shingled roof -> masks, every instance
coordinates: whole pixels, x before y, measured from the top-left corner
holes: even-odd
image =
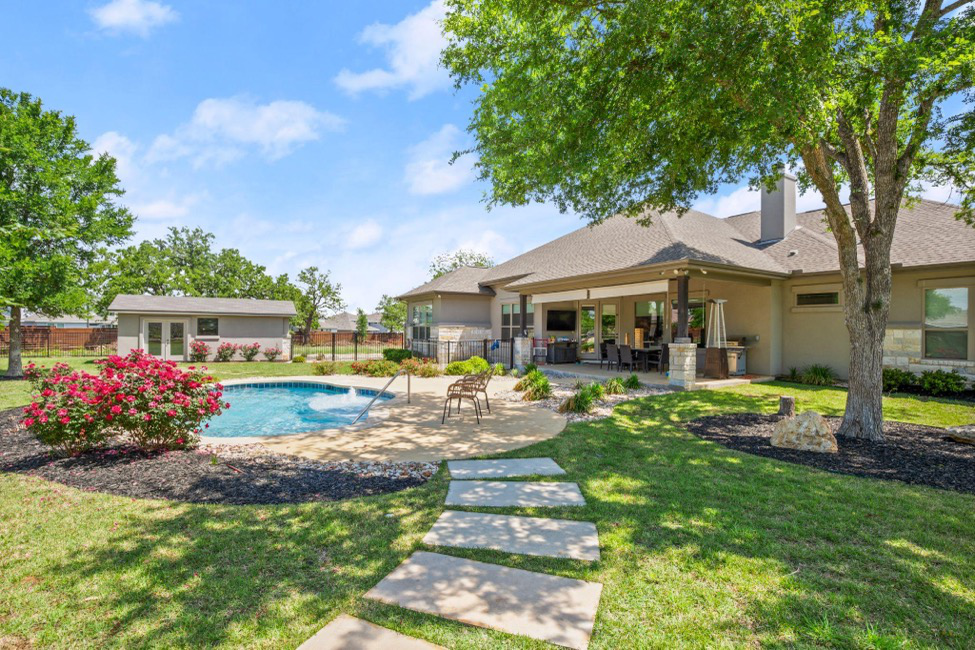
[[[491,269],[464,266],[445,274],[396,297],[401,300],[437,293],[464,294],[494,296],[494,291],[485,285],[484,278]]]
[[[121,294],[116,296],[109,307],[109,312],[120,313],[196,314],[238,315],[255,316],[270,316],[291,317],[296,315],[296,310],[292,301],[171,296],[135,295]]]

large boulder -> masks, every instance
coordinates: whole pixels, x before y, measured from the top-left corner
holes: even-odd
[[[793,418],[783,418],[775,424],[771,440],[772,446],[808,451],[831,453],[839,452],[836,439],[823,416],[814,411],[805,411]]]

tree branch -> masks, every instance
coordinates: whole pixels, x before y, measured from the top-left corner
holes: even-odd
[[[970,3],[973,0],[957,0],[941,8],[939,13],[939,17],[942,17],[963,6]]]

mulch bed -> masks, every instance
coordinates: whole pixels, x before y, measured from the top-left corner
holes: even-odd
[[[428,463],[397,463],[317,462],[295,457],[273,454],[248,454],[230,449],[177,451],[147,454],[132,447],[115,446],[72,457],[57,457],[18,424],[20,409],[0,412],[0,471],[34,476],[80,489],[137,498],[165,499],[184,502],[216,504],[274,504],[331,501],[392,492],[423,484],[437,467]]]
[[[903,482],[975,494],[975,445],[963,444],[950,440],[946,429],[889,421],[884,424],[885,441],[881,443],[838,437],[839,453],[830,454],[773,447],[770,443],[771,433],[780,416],[756,414],[731,414],[705,417],[687,423],[686,428],[699,437],[716,442],[726,447],[756,455],[809,466],[832,472],[874,478],[899,480]],[[828,417],[827,421],[835,434],[842,418]]]

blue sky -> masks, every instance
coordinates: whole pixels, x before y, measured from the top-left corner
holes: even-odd
[[[487,210],[481,200],[485,188],[473,180],[469,159],[449,167],[450,152],[465,147],[473,89],[455,91],[437,61],[441,43],[437,21],[443,14],[439,2],[291,2],[102,0],[49,2],[0,1],[5,44],[0,51],[0,84],[41,97],[47,106],[76,116],[83,138],[117,157],[128,204],[138,218],[135,241],[162,235],[169,226],[198,226],[215,234],[219,247],[235,247],[276,274],[312,265],[332,271],[349,306],[372,310],[382,293],[396,294],[426,280],[431,258],[459,247],[475,248],[501,261],[583,225],[578,218],[545,205]],[[729,186],[717,196],[704,199],[695,207],[723,217],[759,207],[758,194]],[[818,206],[817,196],[800,198],[800,210]]]

